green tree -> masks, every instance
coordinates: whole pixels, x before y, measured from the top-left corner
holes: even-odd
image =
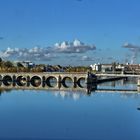
[[[10,61],[6,61],[4,64],[4,66],[10,68],[8,67],[13,67],[13,63]]]

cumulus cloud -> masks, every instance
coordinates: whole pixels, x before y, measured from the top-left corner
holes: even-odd
[[[85,44],[80,41],[76,39],[77,40],[73,40],[75,41],[68,43],[70,42],[65,41],[61,43],[56,43],[54,46],[54,51],[58,53],[84,53],[88,51],[91,51],[96,49],[95,45],[89,45]]]
[[[57,57],[59,57],[60,52],[61,53],[69,55],[75,55],[77,53],[86,53],[88,51],[92,51],[96,49],[97,48],[93,45],[89,45],[85,44],[78,40],[73,40],[75,41],[71,42],[70,43],[65,41],[61,43],[57,43],[53,46],[49,47],[44,47],[36,46],[32,48],[12,48],[8,47],[6,50],[0,51],[0,57],[1,57],[5,59],[24,60],[39,61],[49,61]],[[86,60],[90,59],[88,58],[82,58]]]
[[[140,51],[140,46],[131,44],[132,43],[126,43],[121,47],[125,48],[138,50]]]
[[[94,61],[94,59],[90,57],[85,55],[86,56],[82,56],[81,60],[84,61]]]
[[[140,46],[131,44],[132,43],[126,43],[121,47],[129,49],[132,53],[131,60],[131,64],[135,63],[135,62],[137,58],[139,52],[140,54]]]
[[[41,48],[36,46],[36,47],[29,49],[25,48],[23,49],[19,48],[15,48],[13,49],[9,47],[5,50],[0,52],[0,56],[3,58],[7,58],[7,59],[11,58],[21,60],[26,60],[41,61],[46,60],[50,61],[51,59],[55,57],[54,55],[49,53],[47,49],[48,48]]]

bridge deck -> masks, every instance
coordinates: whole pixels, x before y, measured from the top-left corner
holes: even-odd
[[[96,74],[96,76],[102,76],[106,77],[104,76],[111,77],[133,77],[140,78],[140,75],[135,75],[137,74],[131,75],[133,74]]]

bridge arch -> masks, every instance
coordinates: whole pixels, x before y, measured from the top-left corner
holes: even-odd
[[[9,75],[4,75],[2,79],[3,84],[6,86],[11,86],[13,82],[13,80],[11,76]]]
[[[74,78],[68,76],[64,76],[66,77],[63,77],[62,81],[61,81],[63,86],[66,88],[73,87],[74,82]]]
[[[19,86],[25,86],[27,83],[27,78],[23,76],[18,76],[16,79],[16,84]]]
[[[48,87],[56,87],[58,82],[58,78],[54,76],[50,76],[46,78],[46,83]]]
[[[86,86],[86,82],[85,84],[86,80],[86,77],[81,77],[77,79],[77,85],[81,88],[87,87]]]
[[[0,87],[2,84],[2,75],[0,75]]]
[[[42,82],[42,78],[39,76],[34,76],[30,78],[30,82],[32,86],[37,87],[39,87],[40,86]]]

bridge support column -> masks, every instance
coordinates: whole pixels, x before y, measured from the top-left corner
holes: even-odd
[[[0,87],[2,84],[2,76],[0,74]]]
[[[137,86],[140,86],[140,78],[138,78],[137,82]]]
[[[27,76],[27,87],[31,86],[30,85],[30,76]]]
[[[97,80],[97,77],[91,73],[88,72],[85,82],[87,83],[85,84],[96,84]]]
[[[46,83],[45,84],[46,80],[45,76],[43,76],[42,79],[42,87],[45,87]]]
[[[77,86],[77,77],[74,77],[74,88],[78,87]]]
[[[17,76],[13,75],[13,86],[16,86],[16,77]]]
[[[137,83],[137,91],[140,92],[140,78],[138,78]]]
[[[59,74],[57,81],[57,86],[60,90],[61,86],[61,79],[62,79],[60,75]]]
[[[86,77],[85,78],[85,84],[88,84],[89,82],[89,72],[88,72]]]

